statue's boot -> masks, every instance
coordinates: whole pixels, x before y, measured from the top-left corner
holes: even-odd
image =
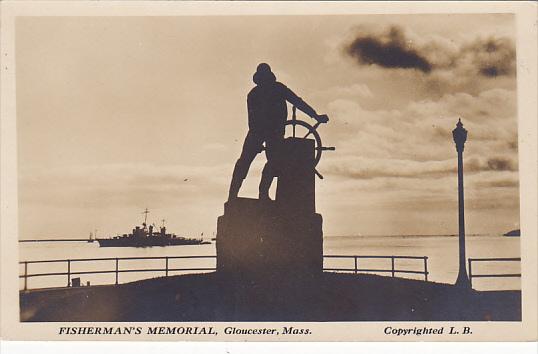
[[[245,170],[239,160],[235,165],[234,170],[232,175],[232,179],[230,184],[228,200],[232,200],[238,197],[238,194],[241,187],[244,179],[246,176]]]
[[[243,181],[243,179],[237,178],[232,178],[231,184],[230,184],[228,200],[232,200],[238,197],[238,194]]]

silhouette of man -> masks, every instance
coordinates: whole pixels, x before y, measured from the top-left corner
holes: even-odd
[[[282,83],[278,82],[269,65],[261,62],[253,76],[253,80],[256,85],[249,93],[247,97],[248,120],[249,130],[244,142],[241,154],[235,165],[229,192],[229,200],[237,198],[242,182],[246,178],[250,166],[256,155],[262,151],[264,141],[267,160],[262,172],[262,176],[259,187],[259,198],[268,200],[270,187],[275,174],[275,152],[284,139],[285,129],[285,123],[287,119],[287,102],[289,102],[300,110],[319,122],[326,123],[329,118],[325,115],[318,115],[315,110]]]

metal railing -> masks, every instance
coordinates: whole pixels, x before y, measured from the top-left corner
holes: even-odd
[[[324,255],[324,258],[354,259],[354,268],[324,268],[324,270],[331,271],[348,271],[356,274],[360,272],[391,273],[392,277],[396,277],[396,273],[415,274],[420,274],[424,276],[424,280],[428,282],[428,263],[427,265],[428,257],[426,256],[368,256],[346,255]],[[359,268],[359,259],[391,259],[391,268],[389,269]],[[401,259],[421,260],[423,265],[423,271],[396,269],[396,260]]]
[[[24,279],[24,290],[28,289],[27,282],[28,278],[34,277],[55,276],[67,276],[67,287],[71,286],[71,279],[73,275],[102,274],[106,274],[115,273],[115,285],[119,284],[119,273],[149,272],[164,272],[165,277],[169,275],[169,272],[180,271],[200,271],[215,270],[215,267],[202,267],[180,268],[169,268],[169,261],[173,259],[192,259],[217,258],[213,255],[207,256],[171,256],[149,257],[128,257],[96,258],[74,259],[62,259],[35,261],[23,261],[18,264],[24,264],[24,274],[18,276]],[[113,270],[71,271],[71,267],[73,263],[82,262],[89,262],[92,261],[114,261],[115,267]],[[120,261],[125,261],[127,260],[165,260],[164,268],[149,268],[127,269],[120,269]],[[63,272],[37,273],[28,274],[28,265],[33,264],[42,264],[45,263],[65,263],[67,271]]]
[[[119,273],[126,273],[157,272],[163,272],[166,277],[172,272],[205,271],[214,271],[217,267],[192,267],[178,268],[169,266],[169,261],[176,259],[216,259],[216,255],[207,255],[203,256],[165,256],[143,257],[121,257],[99,258],[69,259],[60,259],[33,261],[22,261],[18,263],[24,266],[24,273],[19,275],[19,279],[24,279],[24,290],[28,290],[28,278],[52,276],[65,276],[67,281],[67,287],[71,286],[72,277],[76,275],[103,274],[115,274],[115,285],[119,284]],[[428,257],[408,256],[380,256],[336,255],[323,255],[324,258],[354,259],[354,268],[324,268],[323,271],[350,271],[356,273],[362,272],[391,273],[392,277],[396,277],[396,273],[419,274],[424,275],[424,280],[428,281],[428,273],[427,261]],[[164,268],[147,268],[125,269],[120,269],[120,261],[131,261],[134,260],[164,260]],[[73,271],[71,266],[75,263],[90,262],[95,262],[98,261],[114,261],[114,269],[104,270]],[[36,264],[44,264],[47,263],[64,263],[67,271],[61,272],[31,273],[28,272],[29,265]],[[379,269],[359,268],[359,259],[391,259],[391,269]],[[419,271],[396,269],[395,264],[397,259],[414,259],[423,261],[423,270]]]
[[[468,258],[468,266],[469,278],[471,289],[472,287],[472,282],[473,278],[488,278],[511,277],[521,277],[521,273],[516,273],[494,274],[472,274],[472,263],[475,262],[520,262],[522,258]]]

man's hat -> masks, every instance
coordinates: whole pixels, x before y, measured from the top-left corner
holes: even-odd
[[[272,82],[276,81],[276,77],[275,76],[271,70],[270,66],[266,63],[262,63],[257,66],[257,69],[253,76],[253,79],[254,83],[258,84],[268,82]]]

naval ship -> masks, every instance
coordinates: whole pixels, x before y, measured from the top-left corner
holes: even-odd
[[[164,220],[162,220],[163,224],[158,231],[154,231],[154,225],[147,226],[147,215],[149,212],[147,208],[144,212],[145,216],[142,226],[136,226],[132,229],[132,233],[120,235],[109,238],[97,238],[96,240],[99,244],[100,247],[143,247],[162,246],[185,245],[191,245],[208,244],[211,243],[200,238],[201,239],[188,238],[175,235],[177,234],[166,233],[166,228],[164,224]]]

